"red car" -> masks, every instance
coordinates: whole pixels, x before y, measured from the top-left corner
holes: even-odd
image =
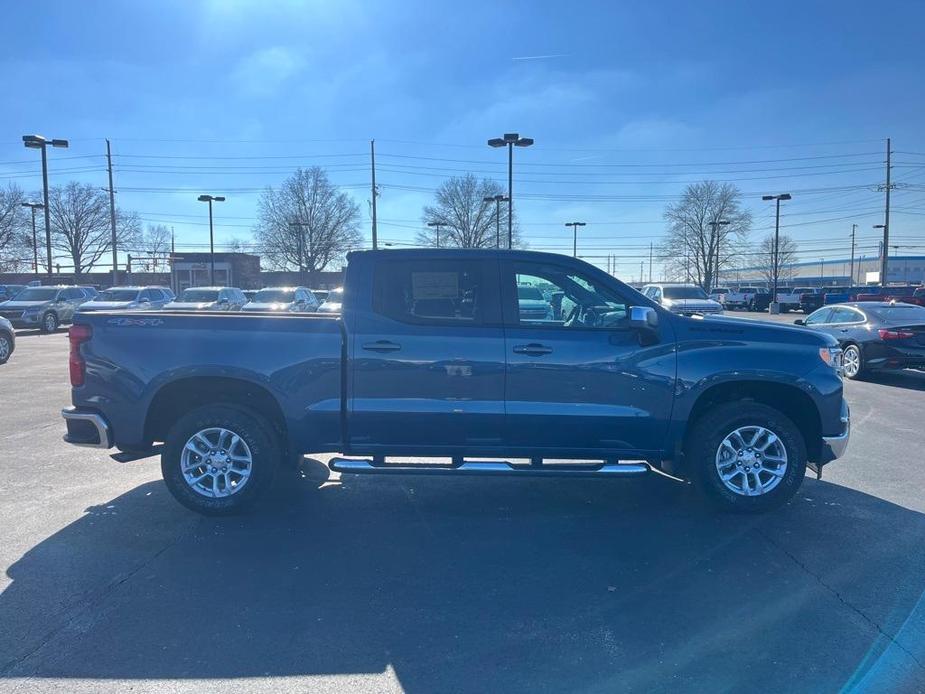
[[[880,288],[875,292],[857,294],[855,301],[880,301],[884,302],[895,301],[921,305],[925,305],[925,294],[922,293],[922,286],[916,286],[908,285],[906,286],[889,286]]]

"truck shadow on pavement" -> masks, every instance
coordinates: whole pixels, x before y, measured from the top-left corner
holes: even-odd
[[[258,513],[231,519],[200,519],[176,505],[160,482],[147,483],[99,507],[26,552],[7,572],[12,582],[0,596],[0,677],[199,680],[275,676],[393,674],[405,691],[834,691],[844,686],[914,692],[925,680],[925,551],[925,515],[859,492],[808,478],[797,500],[781,511],[760,517],[713,515],[683,488],[657,479],[638,482],[397,478],[347,478],[342,485],[302,476]]]

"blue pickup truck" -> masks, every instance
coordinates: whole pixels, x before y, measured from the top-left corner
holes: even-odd
[[[844,452],[850,431],[839,368],[840,351],[834,338],[802,328],[741,320],[675,315],[597,268],[562,255],[519,251],[421,249],[351,252],[339,315],[147,312],[78,314],[70,333],[70,371],[73,406],[63,411],[69,443],[144,454],[161,441],[161,469],[168,488],[180,503],[203,514],[227,514],[253,505],[282,465],[292,465],[306,453],[336,453],[328,465],[342,474],[395,474],[620,477],[655,473],[690,481],[720,508],[761,512],[786,502],[800,486],[808,466],[817,472]],[[519,307],[518,286],[546,286],[562,300],[555,317],[526,315]],[[448,462],[394,462],[395,457],[442,459]]]

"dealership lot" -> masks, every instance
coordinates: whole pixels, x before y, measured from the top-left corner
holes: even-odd
[[[258,514],[234,519],[201,519],[178,506],[164,489],[156,459],[118,463],[106,452],[63,445],[59,409],[68,404],[66,336],[20,332],[12,361],[0,371],[0,691],[135,689],[147,691],[646,691],[837,691],[840,687],[897,691],[925,691],[925,514],[922,414],[925,408],[925,374],[908,371],[845,384],[854,424],[849,454],[826,469],[824,481],[808,479],[795,500],[781,511],[758,517],[715,515],[705,509],[682,487],[666,481],[578,481],[327,477],[322,461],[309,460]],[[768,319],[766,315],[732,313],[739,318]],[[790,323],[802,313],[769,318]]]

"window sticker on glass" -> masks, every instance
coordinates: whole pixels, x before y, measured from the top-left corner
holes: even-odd
[[[455,299],[459,296],[458,272],[413,272],[412,277],[412,292],[414,301],[432,299]]]

